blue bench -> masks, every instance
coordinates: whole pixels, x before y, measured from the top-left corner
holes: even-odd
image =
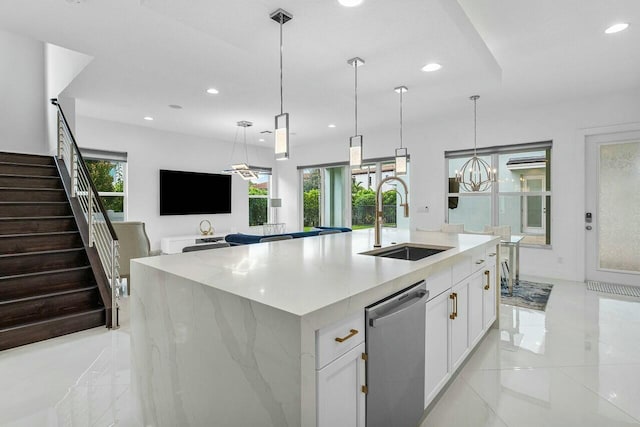
[[[342,232],[351,232],[351,229],[346,227],[315,227],[314,230],[289,233],[268,235],[256,235],[239,233],[231,234],[225,236],[225,241],[233,245],[242,245],[259,243],[262,238],[278,236],[290,236],[295,239],[319,235],[323,230],[336,230]]]

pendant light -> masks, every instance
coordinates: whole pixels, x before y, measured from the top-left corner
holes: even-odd
[[[399,86],[394,89],[396,93],[399,93],[400,103],[400,147],[395,150],[395,175],[405,175],[407,172],[407,162],[408,154],[407,149],[403,147],[403,93],[406,93],[409,89],[405,86]]]
[[[249,121],[238,121],[237,126],[243,128],[243,136],[245,155],[245,162],[243,163],[232,164],[230,169],[224,171],[231,173],[240,175],[244,180],[250,180],[258,178],[258,172],[252,168],[248,164],[248,153],[246,139],[246,131],[247,127],[251,127],[253,123]],[[237,137],[238,135],[238,131],[237,129],[231,156],[233,162],[233,155],[235,151]]]
[[[347,63],[354,68],[355,78],[355,131],[354,136],[350,137],[349,141],[350,153],[349,158],[351,167],[358,167],[362,165],[363,153],[363,136],[358,134],[358,124],[357,117],[358,119],[357,100],[357,73],[358,67],[363,66],[366,62],[357,56],[348,60]]]
[[[473,157],[464,163],[460,171],[455,170],[455,179],[467,192],[483,192],[490,188],[492,183],[496,181],[496,170],[492,170],[489,164],[484,160],[478,157],[476,152],[477,146],[477,106],[478,94],[470,97],[474,104],[474,152]]]
[[[285,160],[289,158],[289,114],[284,112],[283,105],[283,33],[282,29],[284,24],[292,19],[294,17],[289,13],[283,9],[279,9],[270,14],[271,19],[279,23],[280,27],[280,107],[281,105],[280,114],[275,116],[275,156],[276,160]]]

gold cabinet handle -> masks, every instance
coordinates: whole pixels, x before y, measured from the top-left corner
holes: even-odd
[[[351,338],[357,334],[358,332],[359,331],[355,329],[351,329],[349,334],[346,336],[341,338],[336,336],[335,341],[341,343]]]
[[[453,293],[448,297],[453,301],[452,304],[452,311],[449,316],[450,319],[453,320],[456,318],[455,301],[456,295],[457,294]]]
[[[490,271],[486,269],[484,273],[486,277],[486,284],[484,287],[485,290],[489,290],[490,288]]]
[[[452,309],[453,311],[449,316],[451,320],[453,320],[458,316],[457,297],[457,293],[453,292],[455,293],[450,294],[450,299],[453,300],[453,305]]]
[[[493,257],[497,255],[496,254],[495,252],[493,253],[488,254],[489,257]]]
[[[478,265],[483,263],[486,261],[483,259],[478,260],[476,261],[476,265]]]
[[[454,293],[455,299],[455,316],[457,319],[458,315],[458,301],[457,297],[458,297],[457,293]]]

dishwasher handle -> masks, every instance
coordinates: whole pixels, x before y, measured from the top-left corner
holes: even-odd
[[[369,320],[370,326],[374,328],[383,324],[394,318],[400,314],[409,310],[416,306],[416,304],[425,303],[429,296],[429,291],[423,289],[418,291],[412,295],[413,302],[407,305],[403,303],[396,308],[391,310],[380,317],[374,318]]]

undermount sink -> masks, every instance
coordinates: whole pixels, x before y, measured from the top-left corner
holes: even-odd
[[[413,261],[417,261],[442,252],[452,248],[450,247],[446,247],[430,246],[414,244],[402,244],[386,248],[378,249],[362,253],[362,254],[367,255],[406,260]]]

